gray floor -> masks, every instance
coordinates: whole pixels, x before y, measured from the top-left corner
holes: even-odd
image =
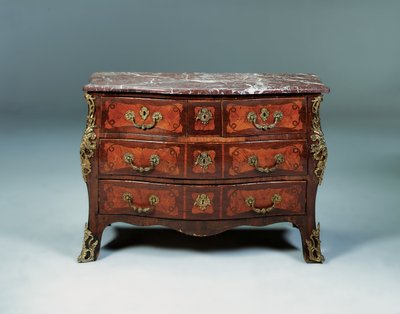
[[[95,263],[79,264],[74,261],[80,250],[84,224],[87,218],[87,197],[85,185],[81,179],[78,150],[84,120],[72,123],[67,119],[51,123],[52,119],[11,116],[1,116],[1,136],[0,259],[0,313],[196,313],[396,313],[400,313],[400,218],[400,149],[398,120],[373,118],[361,120],[322,119],[330,154],[324,182],[319,191],[317,202],[317,215],[321,225],[321,237],[326,263],[322,265],[308,265],[302,261],[299,232],[285,223],[270,227],[230,231],[211,238],[192,238],[161,228],[141,229],[118,223],[104,232],[100,259]]]

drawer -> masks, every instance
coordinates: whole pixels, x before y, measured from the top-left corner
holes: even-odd
[[[221,105],[220,101],[210,100],[188,100],[188,113],[187,117],[188,135],[221,135]]]
[[[119,132],[140,134],[179,135],[185,134],[185,126],[184,107],[185,101],[170,100],[164,99],[148,99],[125,97],[108,97],[103,99],[102,118],[102,128],[104,132]]]
[[[158,142],[154,142],[127,140],[100,140],[99,169],[100,175],[132,175],[149,177],[180,178],[184,176],[184,158],[185,150],[183,144]]]
[[[198,179],[209,179],[222,178],[222,144],[198,144],[200,143],[192,144],[187,145],[187,167],[187,178]]]
[[[99,213],[105,214],[137,215],[164,218],[183,218],[183,202],[184,198],[183,187],[174,185],[164,184],[146,183],[131,181],[115,181],[110,180],[99,182]]]
[[[221,215],[220,204],[220,188],[216,186],[188,186],[169,184],[148,183],[132,181],[102,180],[99,183],[99,208],[100,214],[137,215],[151,217],[177,219],[200,220],[218,219]]]
[[[139,215],[143,216],[163,218],[195,220],[238,219],[282,215],[293,215],[305,213],[306,182],[301,181],[276,182],[230,185],[195,185],[191,186],[170,184],[148,183],[134,181],[103,180],[99,182],[99,214]]]
[[[203,186],[196,185],[185,187],[185,210],[184,215],[185,219],[190,220],[213,220],[221,218],[221,188],[218,186]]]
[[[289,181],[287,182],[276,182],[249,184],[245,184],[234,186],[228,186],[223,188],[223,198],[227,201],[223,213],[223,218],[227,219],[240,218],[249,218],[267,216],[282,215],[305,214],[306,181]]]
[[[297,175],[305,175],[307,172],[307,152],[305,140],[291,141],[273,141],[229,144],[225,145],[225,162],[225,178],[258,177],[282,176]]]
[[[301,97],[294,98],[284,97],[281,98],[247,99],[243,100],[229,100],[223,101],[223,105],[225,118],[224,133],[227,136],[262,135],[281,133],[290,133],[297,132],[306,133],[306,111],[305,98]]]

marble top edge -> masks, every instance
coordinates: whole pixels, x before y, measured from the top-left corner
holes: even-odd
[[[317,75],[308,73],[233,73],[229,72],[223,73],[189,72],[162,72],[158,73],[152,72],[96,72],[91,75],[89,84],[85,85],[83,89],[88,92],[122,92],[143,93],[209,95],[245,95],[287,93],[329,93],[329,88],[322,83]]]

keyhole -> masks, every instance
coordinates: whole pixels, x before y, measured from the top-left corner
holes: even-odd
[[[269,114],[268,110],[264,109],[263,108],[260,115],[262,120],[264,121],[268,118]]]

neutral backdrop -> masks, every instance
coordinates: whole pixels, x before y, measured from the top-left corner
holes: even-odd
[[[273,313],[400,313],[400,192],[400,78],[400,2],[396,0],[277,1],[255,0],[114,0],[60,1],[0,0],[0,313],[132,313],[218,313],[257,313],[261,311]],[[324,181],[317,198],[317,216],[322,228],[321,237],[326,263],[322,265],[306,265],[302,259],[299,233],[287,224],[231,231],[209,238],[193,238],[160,228],[144,229],[118,224],[104,231],[100,258],[96,263],[78,264],[74,261],[80,250],[84,224],[87,219],[87,193],[80,174],[79,145],[87,111],[81,89],[94,71],[117,71],[292,72],[315,73],[332,89],[322,104],[321,117],[329,150],[329,159]]]

